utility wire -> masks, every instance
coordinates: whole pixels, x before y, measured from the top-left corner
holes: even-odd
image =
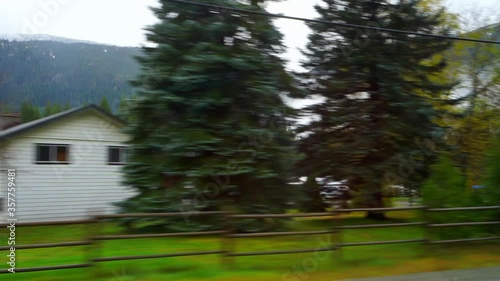
[[[360,28],[370,30],[382,31],[386,32],[395,33],[425,37],[429,37],[452,40],[461,41],[492,44],[500,45],[499,41],[486,40],[482,39],[478,39],[463,37],[448,36],[425,33],[386,28],[360,25],[356,24],[342,23],[331,22],[322,20],[311,19],[298,17],[288,16],[281,14],[276,14],[264,12],[253,11],[249,10],[217,5],[202,3],[186,0],[166,0],[167,2],[171,2],[199,6],[208,8],[212,8],[218,10],[223,10],[235,12],[245,14],[250,14],[263,16],[275,18],[279,18],[293,20],[301,21],[311,23],[317,23],[342,27],[353,28]]]

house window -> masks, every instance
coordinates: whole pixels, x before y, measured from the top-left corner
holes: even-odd
[[[57,144],[36,144],[36,164],[69,164],[69,145]]]
[[[125,147],[109,147],[108,150],[108,164],[111,165],[124,165],[126,162],[126,152],[127,148]]]

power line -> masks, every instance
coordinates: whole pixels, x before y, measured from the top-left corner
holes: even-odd
[[[193,1],[185,0],[166,0],[167,2],[171,2],[198,6],[210,8],[218,10],[223,10],[235,12],[245,14],[250,14],[264,16],[269,17],[286,19],[306,22],[311,23],[317,23],[342,27],[353,28],[358,28],[395,33],[425,37],[429,37],[436,38],[471,42],[493,44],[500,45],[500,41],[495,41],[489,40],[450,36],[430,34],[428,33],[415,32],[402,30],[385,28],[381,27],[366,26],[362,25],[345,23],[338,23],[321,20],[312,19],[297,17],[289,16],[281,14],[276,14],[264,12],[253,11],[249,10],[217,5],[211,4],[201,3]]]

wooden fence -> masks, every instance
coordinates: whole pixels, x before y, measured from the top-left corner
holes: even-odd
[[[390,208],[350,209],[338,209],[331,212],[317,213],[271,214],[234,214],[226,212],[152,213],[98,215],[89,220],[70,221],[64,222],[20,223],[15,227],[30,226],[46,226],[65,225],[88,224],[88,238],[84,241],[80,241],[44,244],[16,245],[15,250],[48,248],[86,246],[88,250],[88,255],[85,263],[26,268],[16,268],[16,272],[29,272],[68,269],[91,267],[99,263],[115,261],[208,255],[221,255],[224,264],[231,266],[234,262],[234,258],[244,256],[288,254],[327,251],[339,251],[344,247],[391,244],[408,243],[421,243],[425,245],[436,244],[457,243],[500,239],[500,236],[477,238],[472,238],[448,240],[431,240],[429,233],[431,229],[447,227],[462,227],[484,225],[499,225],[500,221],[474,222],[446,223],[437,224],[430,221],[403,223],[356,225],[342,225],[342,219],[336,219],[335,215],[353,212],[365,212],[369,211],[386,212],[413,210],[421,210],[424,214],[424,219],[429,218],[429,213],[438,212],[471,211],[490,210],[500,210],[499,206],[452,208],[444,208],[434,209],[421,206],[419,207]],[[224,220],[224,230],[213,231],[147,234],[113,235],[100,235],[100,222],[110,219],[138,217],[181,217],[183,216],[221,216]],[[221,236],[221,249],[209,251],[199,251],[150,255],[121,256],[105,257],[100,256],[100,241],[124,239],[158,238],[173,237],[194,237],[197,236]],[[300,217],[332,217],[332,226],[328,229],[317,231],[299,231],[277,232],[247,233],[234,233],[234,220],[243,219],[268,218],[297,218]],[[337,239],[331,239],[336,243],[322,248],[311,248],[249,252],[235,252],[234,247],[237,239],[264,237],[291,236],[324,235],[326,234],[337,235]],[[352,243],[344,243],[342,237],[342,230],[400,227],[408,227],[411,226],[421,226],[424,230],[424,236],[420,239],[377,241],[371,241]],[[9,250],[11,246],[2,246],[0,251]],[[0,273],[8,273],[8,269],[0,270]]]

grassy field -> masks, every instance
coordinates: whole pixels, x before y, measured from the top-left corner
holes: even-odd
[[[471,243],[462,245],[425,247],[420,244],[410,244],[346,247],[340,251],[283,255],[244,257],[234,258],[234,267],[229,269],[220,255],[139,260],[101,263],[94,268],[27,273],[5,274],[1,275],[0,280],[30,281],[103,280],[117,281],[200,280],[235,280],[248,281],[258,279],[262,281],[281,280],[286,281],[323,280],[337,280],[350,278],[367,277],[419,272],[494,266],[500,265],[500,243]],[[204,237],[202,238],[164,238],[119,240],[102,242],[99,248],[89,251],[88,246],[76,247],[22,250],[17,250],[17,268],[65,264],[85,263],[90,254],[94,257],[157,254],[205,250],[219,250],[223,241],[217,237]],[[246,239],[235,239],[236,251],[241,252],[251,251],[308,248],[318,248],[341,238],[328,235],[300,236]],[[89,232],[89,226],[58,226],[56,227],[26,227],[18,228],[16,238],[18,244],[35,244],[82,240]],[[402,227],[398,228],[345,230],[341,235],[342,242],[351,242],[410,239],[421,239],[423,235],[421,227]],[[290,230],[323,230],[331,228],[332,218],[305,218],[292,220],[288,223]],[[389,214],[392,222],[405,222],[418,220],[412,212],[395,212]],[[363,214],[347,214],[342,220],[342,224],[357,224],[378,223],[362,218]],[[120,229],[111,225],[102,227],[107,234],[120,233]],[[0,237],[3,246],[6,236],[6,231],[2,230]],[[6,259],[7,251],[1,251],[0,259]],[[6,262],[1,262],[1,268],[7,268]]]

